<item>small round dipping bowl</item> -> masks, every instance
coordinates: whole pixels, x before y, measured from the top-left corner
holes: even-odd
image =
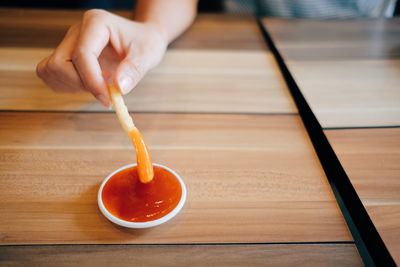
[[[164,216],[158,219],[153,220],[144,222],[132,222],[120,219],[109,212],[106,208],[103,202],[102,195],[103,189],[106,184],[109,180],[112,177],[123,170],[137,166],[137,164],[131,164],[123,166],[113,172],[106,177],[102,183],[98,192],[98,205],[103,215],[109,220],[117,225],[129,228],[140,229],[153,227],[164,223],[168,221],[178,214],[184,205],[186,200],[187,192],[186,187],[182,179],[176,172],[169,168],[165,166],[159,164],[153,163],[153,165],[164,169],[170,173],[178,180],[182,190],[181,198],[176,207],[170,212]]]

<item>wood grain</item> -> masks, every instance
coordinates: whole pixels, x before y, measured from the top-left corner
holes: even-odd
[[[386,126],[400,126],[400,92],[399,88],[400,80],[400,60],[363,60],[349,61],[301,61],[289,62],[289,68],[301,90],[321,125],[326,128],[333,127],[366,127],[373,126],[377,127]]]
[[[174,48],[211,49],[228,49],[241,50],[264,51],[269,49],[266,45],[263,39],[254,17],[250,16],[246,16],[223,14],[199,14],[190,29],[170,45]]]
[[[293,20],[265,20],[264,22],[306,99],[322,126],[326,128],[394,126],[400,126],[400,93],[398,89],[400,64],[399,56],[400,34],[400,19],[384,20],[313,21]],[[395,260],[400,263],[399,247],[400,243],[400,219],[399,215],[400,199],[399,167],[400,159],[400,133],[398,129],[361,129],[357,130],[333,130],[325,131],[326,134],[377,229]]]
[[[73,24],[79,22],[82,16],[84,11],[50,10],[8,9],[0,8],[0,46],[7,47],[54,47],[61,41],[67,30]],[[235,15],[199,14],[192,27],[170,45],[174,48],[197,49],[218,49],[261,50],[265,51],[267,49],[261,36],[254,17],[233,16]],[[132,17],[133,12],[127,11],[117,11],[116,14],[126,17]]]
[[[325,177],[299,118],[294,116],[199,115],[187,114],[137,114],[135,119],[149,145],[154,161],[171,167],[179,172],[184,178],[188,188],[188,201],[182,213],[168,224],[146,231],[129,231],[113,226],[98,212],[96,201],[96,194],[101,180],[110,172],[120,166],[134,161],[134,153],[112,114],[46,113],[2,113],[1,117],[0,174],[0,210],[3,215],[0,219],[1,244],[103,243],[192,243],[261,242],[350,241],[351,237]],[[30,129],[25,137],[26,129]]]
[[[144,136],[149,146],[161,149],[168,148],[209,150],[216,149],[227,150],[241,150],[270,151],[277,154],[280,150],[297,152],[312,151],[312,147],[307,139],[307,135],[297,115],[276,115],[272,116],[260,115],[232,115],[210,114],[194,114],[132,113],[135,123]],[[0,112],[0,146],[10,148],[85,148],[98,149],[102,148],[125,149],[130,147],[130,141],[125,135],[114,114],[94,113],[74,113],[64,112],[60,113],[44,112]],[[30,132],[29,138],[25,138],[27,128]],[[289,141],[295,137],[294,143]],[[311,153],[311,161],[315,160]],[[289,142],[283,142],[286,138]],[[282,140],[275,143],[274,140]]]
[[[24,9],[0,8],[0,46],[7,47],[55,47],[63,38],[68,28],[73,24],[78,22],[82,18],[83,11],[50,10]]]
[[[360,198],[366,207],[369,214],[377,229],[396,261],[400,264],[400,178],[400,128],[394,128],[392,129],[379,129],[333,130],[325,131],[328,138],[346,171]]]
[[[377,201],[400,201],[400,181],[398,178],[400,174],[400,128],[383,128],[381,129],[364,129],[342,130],[329,130],[325,131],[329,141],[334,149],[357,191],[359,195],[367,205],[372,205]]]
[[[2,266],[28,265],[33,266],[94,266],[133,266],[203,266],[207,265],[218,266],[342,266],[363,266],[354,244],[332,245],[170,245],[162,246],[128,245],[95,246],[91,245],[69,246],[6,246],[0,247],[0,262]]]
[[[179,50],[170,50],[166,55],[161,65],[148,74],[140,83],[134,91],[125,97],[128,107],[130,111],[185,112],[259,113],[295,113],[296,109],[272,57],[269,52],[255,51]],[[2,93],[0,100],[0,109],[13,110],[46,110],[105,111],[103,107],[90,95],[86,93],[72,94],[56,94],[49,89],[35,76],[35,67],[40,60],[52,52],[48,49],[0,48],[0,89]]]
[[[376,20],[316,21],[264,19],[264,24],[267,28],[307,101],[323,127],[357,127],[400,126],[400,91],[398,91],[400,63],[399,57],[400,53],[400,19]]]
[[[400,204],[399,203],[395,204],[390,204],[386,205],[384,204],[374,205],[370,205],[366,207],[367,210],[377,229],[389,251],[397,264],[400,264],[400,208]]]
[[[400,58],[400,53],[399,45],[400,43],[400,18],[386,19],[365,19],[333,20],[286,19],[265,18],[263,21],[285,59],[289,61],[326,60],[336,60],[377,59]]]

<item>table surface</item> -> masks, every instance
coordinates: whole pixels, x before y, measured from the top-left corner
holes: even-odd
[[[375,129],[326,130],[325,133],[333,147],[340,160],[375,226],[383,239],[387,247],[396,261],[400,262],[400,167],[400,128],[378,128]]]
[[[400,65],[400,19],[383,20],[355,20],[333,21],[285,20],[268,18],[263,20],[277,47],[280,51],[288,67],[317,118],[324,128],[365,127],[400,126],[400,77],[399,73]]]
[[[83,12],[0,9],[0,90],[0,184],[0,261],[8,265],[32,263],[46,265],[62,261],[69,265],[97,262],[103,264],[114,262],[125,265],[134,260],[144,265],[170,263],[180,266],[209,264],[227,265],[264,265],[267,257],[270,265],[362,265],[361,260],[293,101],[271,53],[265,45],[254,18],[219,15],[200,15],[191,28],[172,44],[163,62],[143,80],[126,99],[129,109],[142,132],[155,161],[173,168],[183,176],[188,188],[188,200],[182,212],[169,223],[150,230],[134,231],[120,228],[107,221],[97,209],[96,193],[103,178],[113,170],[134,160],[134,152],[112,112],[105,110],[88,94],[58,95],[49,90],[34,74],[34,67],[39,59],[50,53],[70,25],[79,19]],[[328,130],[327,134],[350,176],[373,219],[381,220],[380,233],[388,243],[399,246],[392,234],[398,234],[398,216],[393,218],[391,208],[397,206],[399,146],[398,129],[384,129],[382,133],[391,140],[383,147],[379,142],[371,144],[381,133],[359,130],[353,135],[353,130]],[[385,179],[396,186],[386,190],[383,183],[375,190],[373,185],[376,173],[385,172]],[[362,167],[365,157],[373,157],[375,153],[382,157],[383,164],[369,164],[368,174]],[[364,143],[360,142],[357,148],[350,146],[352,140],[360,140],[359,134],[365,134]],[[396,78],[382,70],[382,75],[396,82]],[[290,25],[283,21],[274,21],[275,25]],[[355,22],[354,27],[366,27],[362,22]],[[364,182],[363,176],[367,173],[369,178]],[[91,257],[83,258],[82,251]],[[154,257],[155,253],[164,257]]]
[[[263,21],[296,81],[323,128],[326,135],[382,238],[397,263],[400,263],[400,170],[400,86],[400,19],[384,20],[315,21],[299,20],[289,21],[269,18]]]
[[[205,15],[198,18],[192,28],[172,44],[160,66],[150,72],[134,91],[125,98],[130,111],[141,112],[189,112],[222,113],[296,113],[296,109],[269,51],[263,42],[254,18],[246,18],[231,16]],[[43,16],[43,11],[0,10],[0,31],[2,35],[0,40],[0,85],[3,93],[0,99],[0,110],[24,110],[105,111],[103,107],[89,95],[83,94],[60,95],[49,90],[36,76],[33,70],[40,59],[50,54],[52,49],[62,38],[69,26],[81,17],[82,12],[63,12],[59,11],[49,12],[49,16]],[[129,16],[129,12],[123,12],[122,15]]]

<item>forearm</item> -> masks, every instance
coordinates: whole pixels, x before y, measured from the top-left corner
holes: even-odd
[[[197,8],[197,0],[138,0],[137,3],[135,13],[135,20],[139,22],[151,23],[158,28],[169,43],[186,30],[191,24],[196,16]]]

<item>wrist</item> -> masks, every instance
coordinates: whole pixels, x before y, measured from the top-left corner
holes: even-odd
[[[168,46],[169,42],[169,38],[170,39],[166,30],[160,23],[156,23],[150,22],[161,37]]]
[[[160,39],[165,45],[166,46],[168,46],[169,42],[169,38],[170,39],[166,30],[161,24],[161,23],[153,21],[142,21],[143,25],[145,25],[149,32],[150,32],[158,36]]]

